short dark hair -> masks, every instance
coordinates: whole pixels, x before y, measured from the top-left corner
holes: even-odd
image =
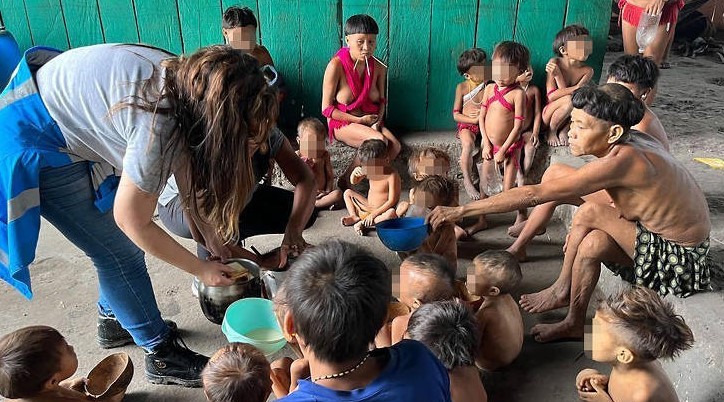
[[[61,347],[64,340],[63,336],[54,328],[46,326],[29,326],[14,331],[0,338],[0,395],[6,398],[14,399],[34,397],[43,390],[45,383],[55,374],[59,371],[62,355]]]
[[[553,52],[559,57],[563,56],[559,49],[567,43],[570,40],[576,37],[585,35],[590,36],[589,30],[583,26],[574,24],[565,27],[557,33],[553,42]]]
[[[232,28],[251,26],[258,27],[257,20],[253,12],[250,8],[246,7],[231,6],[224,11],[222,21],[222,27],[225,29],[234,29]]]
[[[452,370],[458,367],[474,366],[475,362],[475,352],[478,347],[478,332],[473,315],[468,306],[459,300],[455,299],[424,304],[414,311],[409,320],[407,331],[409,338],[419,341],[427,346],[448,370]]]
[[[233,402],[237,401],[260,402],[266,401],[272,389],[272,384],[270,376],[270,366],[264,354],[258,349],[250,344],[240,343],[231,343],[216,352],[202,372],[202,379],[205,394],[210,402]]]
[[[516,289],[522,280],[522,273],[519,264],[513,255],[507,251],[495,250],[488,250],[476,256],[473,261],[476,272],[479,270],[483,270],[490,274],[490,279],[492,284],[500,289],[501,294],[507,294]]]
[[[417,169],[419,165],[421,158],[426,157],[431,157],[435,159],[442,159],[450,168],[451,162],[450,155],[445,151],[441,149],[436,147],[428,146],[418,151],[414,151],[412,156],[408,160],[408,166],[409,172],[411,177],[415,177],[417,173]]]
[[[653,360],[661,358],[673,359],[681,352],[692,347],[695,337],[681,315],[676,314],[671,303],[663,300],[657,293],[650,289],[639,286],[635,286],[612,295],[600,303],[597,310],[605,316],[617,329],[621,330],[619,334],[637,356],[645,360]]]
[[[457,190],[456,183],[449,178],[438,175],[429,175],[414,184],[414,188],[416,192],[419,191],[426,192],[431,194],[440,200],[440,206],[452,206],[457,196]]]
[[[349,35],[358,34],[379,34],[379,28],[374,18],[366,14],[358,14],[350,17],[347,20],[344,27],[344,32],[345,36]]]
[[[320,360],[333,363],[341,363],[360,357],[366,353],[385,320],[391,295],[391,275],[384,263],[359,246],[338,240],[333,240],[306,251],[293,263],[284,282],[282,296],[275,301],[282,305],[293,317],[295,329]]]
[[[651,89],[655,87],[659,77],[659,68],[653,58],[640,55],[626,55],[619,56],[611,65],[608,70],[608,78],[615,78],[618,82],[630,83],[638,86],[643,89],[647,88]]]
[[[602,120],[621,125],[627,131],[633,126],[639,123],[643,117],[645,112],[645,107],[642,101],[634,97],[633,93],[622,85],[615,83],[610,83],[599,86],[595,86],[595,84],[589,84],[574,91],[572,97],[572,103],[574,108],[581,109],[590,115]]]
[[[457,64],[457,68],[461,76],[462,75],[469,71],[471,67],[476,66],[484,65],[487,59],[485,51],[479,48],[471,48],[463,51],[459,57]]]
[[[519,70],[524,70],[528,68],[530,64],[530,51],[523,45],[517,42],[511,41],[503,41],[496,46],[492,58],[494,59],[498,58],[505,62],[518,66]]]
[[[359,158],[362,163],[366,162],[372,159],[385,157],[387,154],[387,145],[384,141],[377,139],[370,139],[364,141],[360,146],[358,150],[358,154]]]
[[[418,295],[417,299],[423,304],[442,300],[449,300],[457,295],[457,290],[455,283],[456,270],[445,258],[437,254],[425,253],[417,253],[406,258],[403,263],[410,265],[416,269],[429,274],[437,280],[433,286],[424,290],[423,294]]]
[[[325,125],[317,118],[313,117],[307,117],[302,120],[298,123],[297,130],[299,134],[304,130],[312,130],[317,133],[322,132],[320,133],[325,133],[326,131]]]

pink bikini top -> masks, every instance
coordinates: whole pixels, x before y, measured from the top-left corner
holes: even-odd
[[[493,102],[497,101],[506,109],[511,112],[514,112],[514,107],[504,97],[504,96],[520,86],[517,84],[507,87],[503,91],[499,91],[499,88],[497,84],[493,84],[494,86],[494,93],[492,97],[488,98],[486,102],[481,107],[488,108]],[[514,116],[514,119],[519,120],[524,120],[524,116]]]

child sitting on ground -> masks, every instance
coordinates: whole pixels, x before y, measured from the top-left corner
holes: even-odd
[[[358,155],[361,165],[353,170],[349,181],[354,185],[358,184],[366,177],[369,181],[368,198],[350,188],[344,192],[344,201],[349,215],[342,218],[341,222],[343,226],[354,226],[355,231],[362,236],[367,230],[380,222],[397,217],[395,209],[400,197],[401,187],[400,175],[391,167],[387,152],[387,146],[383,140],[371,139],[363,142],[358,149]]]
[[[270,375],[270,365],[262,352],[253,346],[245,343],[231,343],[217,351],[210,359],[202,374],[204,393],[209,402],[265,402],[271,393],[272,389],[272,383]]]
[[[644,287],[633,287],[610,297],[600,304],[593,319],[590,340],[592,359],[599,362],[611,364],[613,368],[609,376],[604,375],[593,369],[582,370],[577,376],[576,385],[581,400],[619,402],[678,402],[679,398],[673,385],[657,359],[671,359],[692,346],[694,339],[691,329],[686,325],[683,318],[675,313],[671,303],[665,302],[653,291]]]
[[[475,365],[475,352],[478,348],[479,336],[473,315],[468,307],[459,300],[450,300],[430,303],[421,306],[411,315],[408,326],[406,338],[419,341],[427,346],[442,363],[449,372],[451,398],[453,402],[487,402],[487,394],[481,380],[479,372]]]
[[[525,119],[526,95],[516,79],[529,65],[530,56],[528,49],[518,43],[510,41],[503,41],[495,48],[492,59],[494,84],[488,85],[485,89],[479,119],[483,145],[483,152],[482,171],[486,171],[491,168],[497,169],[499,164],[504,164],[503,191],[508,190],[514,186],[520,161],[520,150],[523,146],[523,141],[520,136],[523,123]],[[484,215],[480,215],[478,222],[466,229],[467,234],[471,236],[481,230],[486,229],[488,225]],[[481,198],[492,195],[486,193],[487,182],[481,173]],[[526,210],[520,210],[516,222],[524,220]]]
[[[508,365],[514,361],[521,351],[524,337],[524,326],[518,304],[509,293],[517,288],[522,278],[521,270],[518,263],[510,253],[503,251],[494,251],[490,250],[478,255],[474,258],[472,266],[473,272],[468,274],[467,283],[468,290],[475,295],[480,296],[484,299],[482,305],[476,313],[476,318],[481,337],[481,343],[476,353],[476,364],[481,368],[488,370],[494,370]]]
[[[53,328],[45,326],[30,326],[14,331],[0,338],[0,396],[26,402],[85,402],[89,401],[120,402],[132,378],[132,374],[116,382],[106,395],[95,397],[85,393],[86,378],[69,379],[78,369],[78,360],[73,347],[69,345],[61,334]]]
[[[457,63],[458,72],[467,80],[458,84],[456,88],[453,110],[453,117],[457,125],[457,136],[461,143],[462,149],[460,160],[460,164],[463,176],[463,183],[470,200],[478,200],[481,196],[471,180],[471,172],[473,164],[473,155],[480,137],[480,129],[478,121],[486,80],[485,70],[486,54],[482,49],[473,48],[464,51],[460,56]]]
[[[326,137],[327,131],[323,123],[318,118],[305,118],[299,123],[297,128],[299,147],[298,155],[311,169],[315,177],[317,188],[315,207],[319,209],[325,208],[336,209],[342,202],[342,191],[338,188],[336,188],[330,155],[326,148]]]
[[[568,121],[573,108],[571,98],[572,92],[590,81],[594,73],[593,69],[585,64],[592,51],[592,42],[589,36],[589,32],[585,27],[578,25],[571,25],[562,29],[556,36],[553,43],[553,50],[557,57],[551,58],[546,66],[547,77],[546,82],[546,87],[548,103],[543,110],[543,122],[549,128],[548,141],[548,146],[568,146]]]

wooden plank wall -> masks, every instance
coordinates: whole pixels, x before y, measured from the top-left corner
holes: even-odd
[[[222,11],[232,5],[248,6],[256,13],[259,23],[258,38],[270,51],[287,84],[289,95],[285,102],[286,120],[290,122],[307,115],[320,116],[322,78],[326,64],[344,41],[343,22],[351,15],[365,13],[374,17],[380,28],[375,56],[389,65],[388,84],[389,110],[387,124],[405,130],[450,130],[454,128],[451,113],[455,85],[462,79],[456,69],[457,58],[463,50],[475,46],[482,48],[491,58],[494,45],[503,40],[517,40],[530,48],[536,83],[543,84],[545,63],[552,55],[552,39],[563,26],[576,23],[586,26],[591,31],[595,51],[588,61],[596,70],[598,79],[605,51],[610,15],[610,2],[597,0],[180,0],[0,0],[0,11],[6,24],[23,50],[37,44],[63,49],[105,42],[142,42],[161,47],[176,53],[192,52],[200,47],[223,42],[221,23]]]

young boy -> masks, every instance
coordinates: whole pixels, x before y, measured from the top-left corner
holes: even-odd
[[[361,165],[353,170],[349,181],[354,185],[358,184],[366,177],[369,181],[368,198],[350,188],[344,192],[344,201],[349,215],[340,219],[343,226],[354,226],[355,231],[362,236],[367,230],[379,222],[397,217],[395,209],[400,197],[401,187],[400,175],[391,167],[387,152],[387,146],[384,141],[375,139],[363,141],[358,150],[358,155]]]
[[[509,293],[516,289],[523,277],[518,263],[510,253],[503,251],[494,251],[490,250],[478,255],[474,258],[472,266],[473,272],[468,274],[467,283],[468,289],[472,294],[480,296],[484,299],[480,308],[476,313],[476,318],[481,337],[481,343],[476,353],[476,364],[481,368],[488,370],[494,370],[509,365],[519,354],[522,348],[524,333],[524,326],[518,305]]]
[[[85,379],[81,378],[68,380],[78,369],[78,360],[73,347],[69,345],[60,333],[53,328],[45,326],[30,326],[14,331],[0,338],[0,396],[25,402],[86,402],[91,401],[120,402],[123,398],[125,391],[131,380],[131,375],[122,383],[114,384],[118,391],[100,398],[93,397],[85,393]]]
[[[426,147],[414,153],[408,162],[409,174],[415,181],[419,181],[428,176],[433,175],[437,175],[447,177],[450,171],[451,162],[449,154],[440,148],[432,147]]]
[[[335,188],[335,183],[330,154],[327,150],[325,141],[327,131],[324,125],[319,119],[310,117],[302,120],[297,127],[299,147],[298,155],[310,168],[314,174],[317,186],[317,191],[315,204],[315,208],[320,209],[325,208],[336,209],[338,205],[342,203],[342,192],[339,188]]]
[[[592,51],[592,42],[589,36],[589,32],[586,28],[579,25],[572,25],[564,28],[556,36],[553,43],[553,50],[557,57],[551,58],[546,66],[547,77],[546,82],[546,87],[548,103],[543,110],[543,122],[549,127],[548,142],[549,146],[568,146],[568,119],[573,108],[571,98],[573,92],[590,81],[594,73],[593,69],[585,64]]]
[[[478,347],[479,339],[474,317],[469,308],[459,300],[449,300],[430,303],[421,306],[410,316],[406,337],[421,342],[427,346],[442,363],[449,372],[451,398],[453,402],[487,402],[487,394],[480,378],[479,372],[475,365],[475,352]]]
[[[252,345],[241,343],[231,343],[216,352],[210,359],[202,374],[204,393],[209,402],[234,402],[238,401],[253,402],[265,402],[271,393],[272,385],[270,365],[263,353]]]
[[[659,75],[659,69],[653,59],[639,55],[622,55],[613,62],[609,68],[608,73],[608,83],[617,83],[626,87],[633,93],[635,97],[642,100],[646,105],[646,101],[656,86]],[[645,113],[643,118],[639,123],[631,128],[648,135],[662,144],[666,150],[669,150],[669,141],[666,132],[658,118],[649,107],[645,106]]]
[[[480,128],[477,122],[486,81],[485,70],[486,54],[482,49],[473,48],[464,51],[459,57],[457,65],[458,72],[467,80],[458,84],[456,88],[453,110],[453,117],[457,125],[457,136],[461,143],[462,149],[460,160],[460,164],[463,176],[463,183],[466,191],[471,200],[476,200],[480,199],[480,194],[473,184],[471,177],[473,154],[480,136]]]
[[[610,297],[600,304],[593,319],[590,346],[593,360],[611,364],[613,368],[609,376],[604,375],[593,369],[586,369],[577,374],[576,385],[581,400],[619,402],[678,402],[679,398],[673,385],[657,359],[671,359],[692,346],[694,339],[691,329],[686,325],[683,318],[675,313],[671,304],[663,300],[653,291],[644,287],[633,287]]]
[[[223,14],[222,25],[222,33],[227,44],[234,48],[250,54],[258,60],[261,66],[269,65],[274,66],[272,58],[268,50],[264,46],[257,44],[257,31],[258,23],[251,9],[247,7],[239,8],[241,7],[233,6],[226,9]]]

